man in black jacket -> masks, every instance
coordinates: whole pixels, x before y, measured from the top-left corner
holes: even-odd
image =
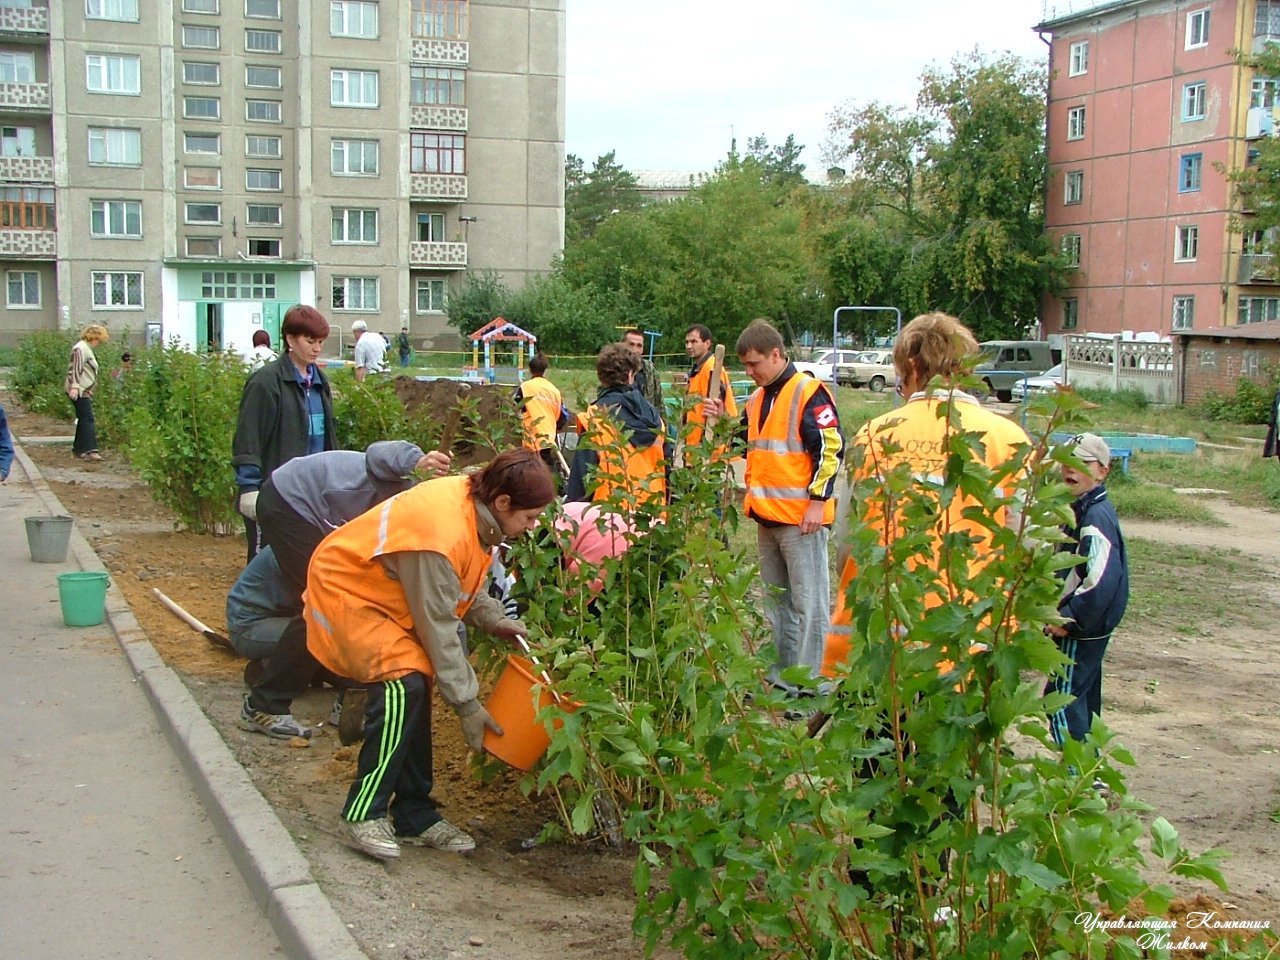
[[[1075,496],[1073,503],[1074,524],[1065,530],[1072,540],[1059,549],[1073,552],[1080,558],[1076,564],[1057,572],[1064,581],[1058,611],[1066,623],[1047,627],[1061,651],[1072,660],[1061,673],[1050,679],[1045,692],[1068,693],[1075,699],[1049,716],[1050,732],[1059,745],[1068,736],[1080,741],[1086,737],[1094,716],[1101,716],[1102,664],[1109,640],[1124,615],[1130,593],[1126,551],[1116,512],[1108,497],[1104,482],[1109,472],[1111,453],[1104,439],[1087,432],[1071,439],[1074,455],[1084,463],[1084,471],[1064,464],[1062,477]]]

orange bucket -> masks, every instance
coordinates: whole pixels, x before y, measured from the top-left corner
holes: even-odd
[[[517,769],[529,771],[547,751],[551,739],[544,726],[535,720],[537,711],[556,700],[542,680],[534,674],[535,667],[528,659],[510,654],[507,663],[486,704],[486,709],[505,733],[499,736],[486,729],[483,742],[486,751]],[[560,707],[567,712],[573,712],[579,705],[562,697]],[[533,687],[542,683],[536,708],[533,701]]]

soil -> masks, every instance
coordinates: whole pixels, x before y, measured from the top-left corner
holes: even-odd
[[[597,845],[522,844],[555,816],[549,798],[524,796],[510,772],[485,785],[472,773],[454,716],[437,704],[435,715],[436,794],[448,817],[477,836],[478,849],[466,857],[408,848],[399,862],[388,866],[353,853],[337,840],[337,817],[355,767],[355,748],[342,748],[327,721],[333,693],[314,689],[294,705],[296,716],[321,730],[305,749],[240,731],[233,722],[242,696],[243,661],[192,631],[156,602],[150,591],[157,587],[215,630],[223,631],[225,594],[244,563],[243,539],[200,536],[176,531],[173,516],[157,505],[119,457],[106,450],[101,465],[74,460],[66,443],[35,443],[34,437],[69,435],[67,422],[11,411],[12,431],[101,556],[157,650],[185,681],[308,857],[314,875],[369,956],[379,958],[487,956],[528,960],[617,960],[644,954],[630,936],[632,856]],[[1280,644],[1274,631],[1237,626],[1193,638],[1174,636],[1140,622],[1126,622],[1108,652],[1107,720],[1138,761],[1127,774],[1130,791],[1172,822],[1189,850],[1218,847],[1231,854],[1224,867],[1231,894],[1179,881],[1185,910],[1209,909],[1230,920],[1257,919],[1280,926],[1280,809],[1280,715]],[[1236,507],[1222,511],[1223,528],[1140,527],[1144,537],[1255,553],[1274,571],[1275,538],[1258,534],[1276,527],[1276,514]],[[1257,584],[1250,601],[1271,611],[1280,599],[1280,579]]]

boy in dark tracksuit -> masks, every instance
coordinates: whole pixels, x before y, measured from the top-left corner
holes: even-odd
[[[1104,483],[1109,471],[1110,451],[1104,439],[1086,432],[1070,440],[1086,471],[1063,465],[1063,479],[1076,497],[1073,503],[1074,525],[1066,530],[1073,542],[1059,548],[1072,551],[1081,559],[1074,565],[1057,572],[1064,580],[1058,611],[1067,623],[1046,628],[1062,652],[1071,659],[1064,671],[1050,679],[1045,692],[1067,692],[1076,699],[1049,716],[1051,736],[1061,745],[1067,735],[1079,741],[1086,737],[1093,717],[1101,714],[1102,663],[1111,634],[1121,621],[1128,602],[1129,582],[1126,551],[1115,508],[1109,501]]]

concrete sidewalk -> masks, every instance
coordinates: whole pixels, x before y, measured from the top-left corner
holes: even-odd
[[[29,557],[23,517],[64,512],[22,450],[0,495],[0,724],[5,732],[0,752],[6,772],[0,806],[0,942],[5,956],[33,960],[71,957],[209,960],[276,958],[359,958],[364,956],[320,891],[295,844],[177,677],[161,662],[114,586],[108,594],[108,625],[69,629],[62,624],[56,577],[61,572],[104,568],[77,531],[65,564],[36,564]]]

